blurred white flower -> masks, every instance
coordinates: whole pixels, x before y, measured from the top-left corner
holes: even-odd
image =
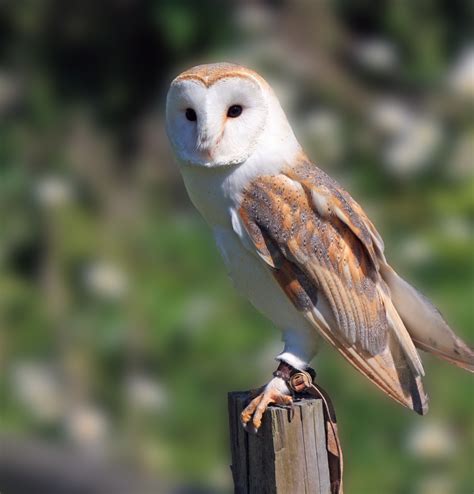
[[[65,429],[68,436],[74,443],[83,447],[96,449],[99,447],[103,447],[106,439],[109,428],[109,422],[105,414],[93,405],[80,405],[72,410],[70,414],[66,417],[65,424]]]
[[[415,456],[424,460],[435,460],[449,458],[454,452],[456,448],[456,441],[453,433],[448,426],[438,421],[432,420],[421,422],[414,428],[410,430],[407,439],[407,449]]]
[[[403,102],[393,99],[384,99],[379,101],[369,110],[369,118],[376,129],[386,135],[388,139],[384,146],[383,153],[383,160],[388,169],[398,176],[406,176],[423,168],[429,161],[440,144],[442,139],[442,130],[438,121],[428,115],[417,114],[406,106]]]
[[[404,260],[405,262],[417,264],[431,260],[433,257],[433,250],[429,242],[424,238],[420,236],[411,236],[402,243],[400,247],[400,258]]]
[[[123,296],[126,292],[128,288],[128,282],[125,273],[117,266],[106,261],[97,261],[86,269],[84,278],[86,286],[95,294],[102,297],[112,299],[117,299]]]
[[[396,67],[398,60],[397,54],[394,46],[390,41],[382,39],[369,39],[358,43],[355,45],[354,56],[357,61],[362,65],[374,71],[383,72],[390,70]]]
[[[62,206],[70,202],[73,197],[73,190],[71,184],[61,177],[53,176],[45,177],[38,182],[36,186],[35,195],[42,206],[54,208]]]
[[[474,45],[465,48],[454,65],[448,77],[448,83],[452,91],[457,95],[462,98],[470,101],[474,101]]]
[[[59,418],[63,412],[64,407],[63,396],[63,390],[59,378],[54,372],[52,368],[43,363],[31,362],[17,362],[12,369],[11,378],[12,390],[21,403],[26,407],[30,413],[38,419],[46,421],[53,421]]]
[[[451,239],[458,240],[470,240],[472,237],[473,230],[471,225],[468,221],[461,218],[455,217],[449,217],[442,221],[440,225],[444,235],[445,236]]]
[[[434,153],[440,144],[442,137],[442,133],[439,124],[434,120],[428,117],[414,117],[404,130],[387,144],[384,150],[384,161],[388,168],[397,175],[402,177],[408,175],[421,169],[428,164]]]
[[[416,494],[455,494],[455,489],[453,479],[445,474],[430,473],[417,484]]]
[[[127,401],[133,406],[146,411],[156,411],[163,408],[167,402],[167,395],[165,389],[157,382],[152,379],[147,375],[134,373],[126,378],[126,393]]]
[[[193,330],[203,328],[207,325],[212,317],[216,312],[218,307],[218,303],[215,298],[204,294],[197,294],[190,297],[183,312],[183,323],[189,328]]]
[[[412,113],[403,102],[393,98],[387,98],[377,101],[369,110],[369,119],[376,128],[383,133],[391,135],[400,133],[407,127],[408,127],[412,120]]]
[[[329,110],[319,110],[309,115],[305,121],[305,127],[306,131],[314,136],[325,138],[328,137],[334,137],[337,133],[339,135],[340,121],[337,115]]]
[[[449,169],[448,171],[451,176],[458,179],[462,179],[472,177],[474,174],[474,133],[468,132],[461,136],[455,145],[452,158],[449,164]]]
[[[310,114],[305,120],[303,127],[303,132],[306,140],[310,146],[314,146],[317,150],[319,159],[323,161],[334,161],[341,157],[343,150],[343,142],[341,126],[341,121],[337,114],[328,109],[321,109]]]

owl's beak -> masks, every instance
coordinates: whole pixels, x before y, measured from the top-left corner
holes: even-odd
[[[208,159],[211,159],[212,140],[209,138],[207,132],[203,132],[203,133],[198,134],[197,144],[197,148],[198,152]]]
[[[215,140],[213,137],[213,133],[210,127],[209,122],[205,115],[202,115],[197,124],[197,151],[202,155],[204,159],[208,160],[212,160],[213,150],[215,147]]]

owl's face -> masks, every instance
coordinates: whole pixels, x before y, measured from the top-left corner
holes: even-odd
[[[209,167],[236,165],[244,162],[253,153],[266,126],[268,114],[268,94],[266,83],[255,73],[230,64],[213,64],[193,68],[181,74],[172,83],[167,96],[166,117],[167,132],[178,158],[185,164]]]

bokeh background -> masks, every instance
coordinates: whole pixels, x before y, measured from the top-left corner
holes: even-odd
[[[471,343],[474,339],[474,267],[472,221],[474,214],[474,74],[473,3],[461,0],[379,1],[326,0],[270,1],[75,0],[7,1],[0,2],[0,479],[2,492],[70,493],[231,492],[227,430],[226,391],[247,389],[268,380],[281,345],[279,332],[233,291],[206,225],[189,203],[164,131],[164,100],[170,79],[195,63],[226,60],[248,65],[260,71],[273,85],[309,155],[349,190],[368,212],[386,240],[387,257],[399,271],[434,300],[455,329]],[[331,392],[338,414],[346,462],[347,493],[459,494],[473,492],[473,387],[470,375],[426,355],[426,386],[431,397],[431,413],[423,419],[389,401],[349,367],[333,350],[325,349],[315,362],[321,384]]]

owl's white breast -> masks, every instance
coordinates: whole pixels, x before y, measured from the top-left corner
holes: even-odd
[[[236,289],[242,295],[246,296],[256,308],[272,321],[278,328],[285,329],[299,327],[305,321],[300,312],[296,309],[275,280],[270,271],[260,258],[246,248],[237,235],[227,229],[215,228],[213,232],[218,247],[221,253],[229,275],[232,279]]]
[[[252,305],[271,321],[278,328],[282,330],[285,343],[284,355],[286,360],[295,366],[299,366],[301,362],[309,362],[317,351],[321,343],[321,339],[316,331],[305,318],[302,312],[298,311],[275,280],[271,272],[261,259],[247,248],[236,233],[225,228],[214,228],[213,233],[218,247],[221,253],[229,275],[233,281],[236,290],[250,301]]]
[[[229,167],[206,168],[191,166],[183,167],[182,172],[185,185],[192,202],[210,226],[231,227],[230,214],[231,209],[238,209],[242,193],[247,184],[251,182],[256,176],[263,174],[274,174],[280,172],[280,166],[273,163],[264,167],[252,165],[246,162],[238,167],[227,166]]]

